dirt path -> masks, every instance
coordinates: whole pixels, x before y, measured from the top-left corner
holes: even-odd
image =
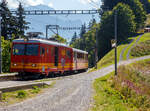
[[[112,65],[110,66],[97,71],[89,73],[82,73],[65,77],[59,80],[57,80],[55,85],[54,88],[51,88],[47,90],[48,91],[34,98],[26,100],[26,101],[16,104],[1,108],[0,107],[0,111],[87,111],[89,108],[92,101],[92,96],[93,92],[92,83],[96,78],[103,76],[113,71],[114,69],[114,65]],[[143,57],[126,61],[119,62],[119,65],[123,65],[132,63],[133,62],[145,59],[150,58],[150,56],[146,56],[144,57]]]
[[[120,54],[119,61],[122,61],[123,59],[123,55],[125,51],[128,47],[134,40],[135,39],[131,40],[129,44],[122,50]]]
[[[130,53],[133,47],[135,47],[135,46],[138,42],[142,36],[141,34],[140,36],[136,41],[134,45],[132,45],[132,47],[128,50],[127,57],[126,56],[127,60],[131,58],[128,57],[130,57]]]

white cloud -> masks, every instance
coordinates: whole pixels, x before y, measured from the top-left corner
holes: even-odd
[[[97,3],[99,0],[77,0],[83,4],[87,4],[93,2]]]
[[[18,3],[17,0],[7,0],[8,4],[9,7],[12,8],[17,8],[18,7]]]
[[[26,0],[27,4],[28,5],[35,6],[40,4],[44,4],[44,0]]]
[[[17,8],[18,7],[18,3],[19,1],[23,3],[23,5],[30,6],[28,5],[33,6],[35,6],[40,4],[44,4],[44,0],[7,0],[8,4],[9,7],[12,8]]]
[[[53,2],[52,4],[51,2],[47,5],[52,8],[53,6]]]

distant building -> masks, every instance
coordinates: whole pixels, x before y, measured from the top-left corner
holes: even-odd
[[[150,32],[150,27],[146,27],[145,29],[144,27],[144,33]]]

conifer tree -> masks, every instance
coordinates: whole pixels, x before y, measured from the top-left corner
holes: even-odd
[[[2,19],[2,32],[1,30],[2,37],[3,35],[5,40],[8,39],[8,28],[10,25],[9,24],[10,20],[8,20],[12,17],[11,16],[10,12],[7,6],[7,2],[5,0],[2,0],[1,4],[0,2],[0,10],[2,14],[1,13]]]
[[[70,45],[71,45],[76,41],[77,37],[77,33],[75,32],[71,40]]]
[[[19,33],[19,36],[22,37],[24,36],[25,30],[27,30],[29,27],[26,25],[29,24],[29,23],[25,21],[25,16],[23,15],[24,13],[24,9],[21,3],[20,1],[19,6],[17,10],[17,16],[18,24],[17,25]]]

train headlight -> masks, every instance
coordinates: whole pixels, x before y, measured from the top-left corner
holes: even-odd
[[[36,64],[32,64],[32,67],[36,67]]]
[[[14,63],[13,65],[16,66],[18,65]]]

